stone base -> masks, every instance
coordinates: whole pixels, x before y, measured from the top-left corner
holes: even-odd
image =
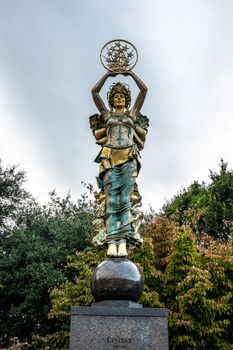
[[[134,303],[130,304],[126,301],[122,301],[117,300],[115,305],[113,300],[110,304],[95,303],[95,305],[90,307],[72,307],[71,314],[71,323],[70,350],[114,350],[118,349],[133,350],[168,350],[168,342],[167,309],[143,308],[138,304],[138,308]]]

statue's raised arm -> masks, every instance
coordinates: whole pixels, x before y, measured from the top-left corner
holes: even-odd
[[[140,111],[143,105],[147,92],[147,88],[145,84],[134,72],[130,71],[126,73],[124,73],[125,77],[126,75],[130,75],[133,78],[139,89],[139,93],[134,104],[134,105],[131,110],[130,113],[132,116],[137,116],[137,115]]]
[[[94,86],[91,91],[92,92],[92,96],[97,108],[98,108],[99,112],[104,116],[108,113],[108,110],[100,95],[100,91],[102,88],[106,80],[111,76],[116,76],[116,74],[111,73],[113,72],[108,71]]]

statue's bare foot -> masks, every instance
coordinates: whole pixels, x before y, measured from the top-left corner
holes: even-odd
[[[109,243],[108,245],[107,256],[112,257],[117,257],[117,247],[115,243]]]
[[[118,246],[118,257],[127,257],[128,255],[127,251],[126,242],[124,241],[125,242],[120,242]]]

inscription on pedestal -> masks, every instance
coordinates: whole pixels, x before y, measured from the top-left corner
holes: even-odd
[[[117,338],[112,337],[108,337],[107,336],[106,341],[109,346],[109,348],[110,350],[112,345],[112,349],[131,349],[131,348],[130,344],[132,343],[132,339],[131,338],[115,337]]]

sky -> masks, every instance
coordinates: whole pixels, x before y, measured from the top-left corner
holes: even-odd
[[[150,126],[145,147],[141,154],[142,167],[138,179],[138,183],[145,211],[150,206],[157,211],[182,188],[189,186],[194,180],[209,182],[209,169],[218,171],[221,157],[229,163],[229,169],[233,168],[233,20],[233,0],[120,0],[116,1],[106,0],[0,0],[0,155],[3,165],[16,164],[27,173],[27,181],[25,185],[42,204],[49,200],[48,193],[55,189],[59,196],[65,196],[69,190],[74,201],[86,190],[80,182],[96,184],[95,178],[98,174],[98,165],[93,161],[99,151],[89,127],[89,116],[97,112],[90,90],[106,71],[99,61],[100,50],[106,42],[119,38],[132,42],[138,50],[139,60],[133,70],[147,85],[148,93],[141,112],[150,119]],[[102,89],[102,97],[106,102],[106,91],[113,81],[122,81],[130,84],[134,99],[138,93],[135,84],[130,77],[119,76],[108,80]]]

